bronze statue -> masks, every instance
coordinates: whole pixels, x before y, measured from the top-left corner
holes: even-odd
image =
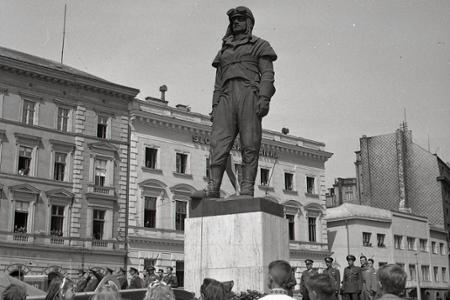
[[[252,35],[252,31],[255,21],[253,14],[247,7],[240,6],[227,12],[230,23],[223,39],[222,47],[211,65],[217,69],[212,104],[211,120],[213,121],[210,148],[210,169],[208,185],[205,190],[193,192],[192,198],[219,198],[222,180],[229,154],[238,133],[240,134],[240,140],[242,156],[242,178],[240,195],[253,196],[262,136],[262,118],[268,114],[271,97],[275,94],[273,62],[277,59],[277,55],[267,41]]]

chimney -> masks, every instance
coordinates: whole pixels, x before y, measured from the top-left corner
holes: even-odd
[[[168,89],[166,85],[161,85],[163,86],[160,86],[159,90],[161,93],[161,100],[164,101],[165,101],[165,93],[166,93]]]
[[[283,133],[281,134],[288,135],[289,133],[289,128],[285,127],[283,127],[281,131]]]

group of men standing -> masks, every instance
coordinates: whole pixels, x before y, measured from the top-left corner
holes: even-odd
[[[322,274],[326,274],[330,277],[333,288],[337,297],[340,294],[343,300],[373,300],[375,297],[379,289],[377,284],[376,271],[373,265],[375,260],[371,259],[367,259],[363,254],[360,258],[361,266],[355,266],[356,256],[349,254],[346,258],[348,265],[344,270],[342,282],[341,281],[340,271],[336,268],[333,267],[333,258],[329,257],[325,258],[326,269],[323,270]],[[319,273],[317,269],[313,267],[313,260],[307,258],[305,261],[306,266],[306,270],[302,272],[300,287],[300,291],[304,300],[310,300],[307,287],[307,283],[310,277]]]

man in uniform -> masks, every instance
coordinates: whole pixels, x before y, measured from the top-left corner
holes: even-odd
[[[248,7],[240,6],[227,12],[230,23],[223,39],[222,47],[212,64],[216,69],[216,76],[212,104],[211,119],[213,123],[210,144],[210,168],[208,185],[206,190],[193,192],[191,198],[220,198],[220,188],[229,155],[237,135],[239,132],[242,157],[242,180],[240,188],[240,195],[253,196],[262,136],[262,118],[268,114],[271,97],[275,94],[273,63],[278,57],[267,41],[252,35],[252,30],[256,20]]]
[[[300,289],[301,295],[302,293],[303,300],[309,300],[309,296],[307,286],[306,284],[310,277],[318,273],[317,269],[312,267],[313,265],[313,260],[309,259],[306,259],[305,262],[306,266],[306,270],[302,272],[301,278]]]
[[[377,293],[378,287],[378,282],[376,276],[376,271],[374,267],[373,268],[374,260],[372,259],[368,259],[368,262],[365,268],[366,269],[362,269],[363,287],[361,295],[361,300],[373,300],[376,293]]]
[[[136,268],[132,267],[131,266],[129,272],[131,276],[130,281],[130,283],[128,289],[138,289],[143,288],[143,281],[139,276],[139,272]]]
[[[166,284],[172,288],[174,288],[178,287],[178,283],[177,278],[175,274],[173,274],[173,268],[168,266],[166,270],[167,274],[168,275],[164,276],[163,280]]]
[[[327,274],[331,279],[332,285],[335,290],[336,297],[337,295],[338,297],[340,286],[340,273],[338,269],[332,267],[333,260],[334,259],[328,256],[324,259],[327,268],[323,270],[322,274]]]
[[[126,276],[126,269],[125,269],[122,267],[120,267],[118,271],[117,269],[116,275],[120,285],[120,289],[127,289],[128,287],[128,282]]]
[[[154,266],[150,266],[144,271],[146,271],[146,275],[144,277],[144,283],[145,287],[146,287],[150,286],[148,285],[156,281],[158,281],[160,280],[158,275],[155,274],[155,268]]]
[[[349,265],[344,269],[343,281],[343,285],[342,287],[343,291],[343,295],[346,300],[359,300],[359,296],[361,292],[362,288],[362,277],[361,268],[354,265],[356,259],[354,255],[347,255],[346,259]]]

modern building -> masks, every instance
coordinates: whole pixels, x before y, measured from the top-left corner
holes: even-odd
[[[359,197],[361,204],[391,210],[399,210],[427,217],[430,223],[435,226],[450,231],[450,217],[449,213],[450,203],[450,167],[446,164],[436,155],[429,152],[413,142],[411,131],[407,127],[405,122],[395,133],[369,137],[363,136],[360,140],[360,150],[356,152],[356,168]]]
[[[138,90],[116,84],[59,63],[13,50],[0,47],[0,270],[11,272],[18,270],[23,274],[33,275],[45,274],[55,268],[66,274],[78,268],[123,266],[126,260],[125,233],[127,224],[128,144],[128,106],[137,94]]]
[[[327,203],[327,207],[333,207],[338,206],[344,203],[350,203],[359,204],[359,194],[357,188],[357,182],[356,178],[336,178],[332,188],[331,187],[326,195]]]
[[[362,255],[374,259],[376,268],[387,263],[396,263],[403,267],[408,276],[407,288],[412,298],[416,290],[416,286],[420,285],[422,299],[443,299],[449,283],[448,264],[448,246],[446,230],[433,226],[426,217],[411,214],[398,211],[393,211],[366,206],[345,203],[337,207],[327,209],[326,217],[330,249],[342,274],[346,264],[345,258],[347,254],[351,253],[358,257]]]
[[[162,99],[148,97],[144,100],[133,101],[130,111],[131,125],[129,231],[129,263],[141,270],[148,265],[154,265],[158,267],[173,266],[182,284],[184,263],[183,242],[184,219],[189,217],[190,192],[206,187],[209,165],[209,139],[211,124],[208,116],[193,112],[185,105],[169,106],[164,96],[166,88],[162,88]],[[284,205],[289,226],[291,264],[298,267],[298,275],[304,267],[304,259],[309,258],[316,260],[318,267],[322,266],[323,258],[329,254],[328,249],[326,223],[323,218],[325,210],[325,163],[333,154],[324,150],[326,144],[269,130],[264,130],[256,186],[255,196],[264,196]],[[239,182],[241,158],[239,143],[235,143],[231,157],[230,176]],[[222,187],[222,196],[226,197],[237,193],[226,173]]]

